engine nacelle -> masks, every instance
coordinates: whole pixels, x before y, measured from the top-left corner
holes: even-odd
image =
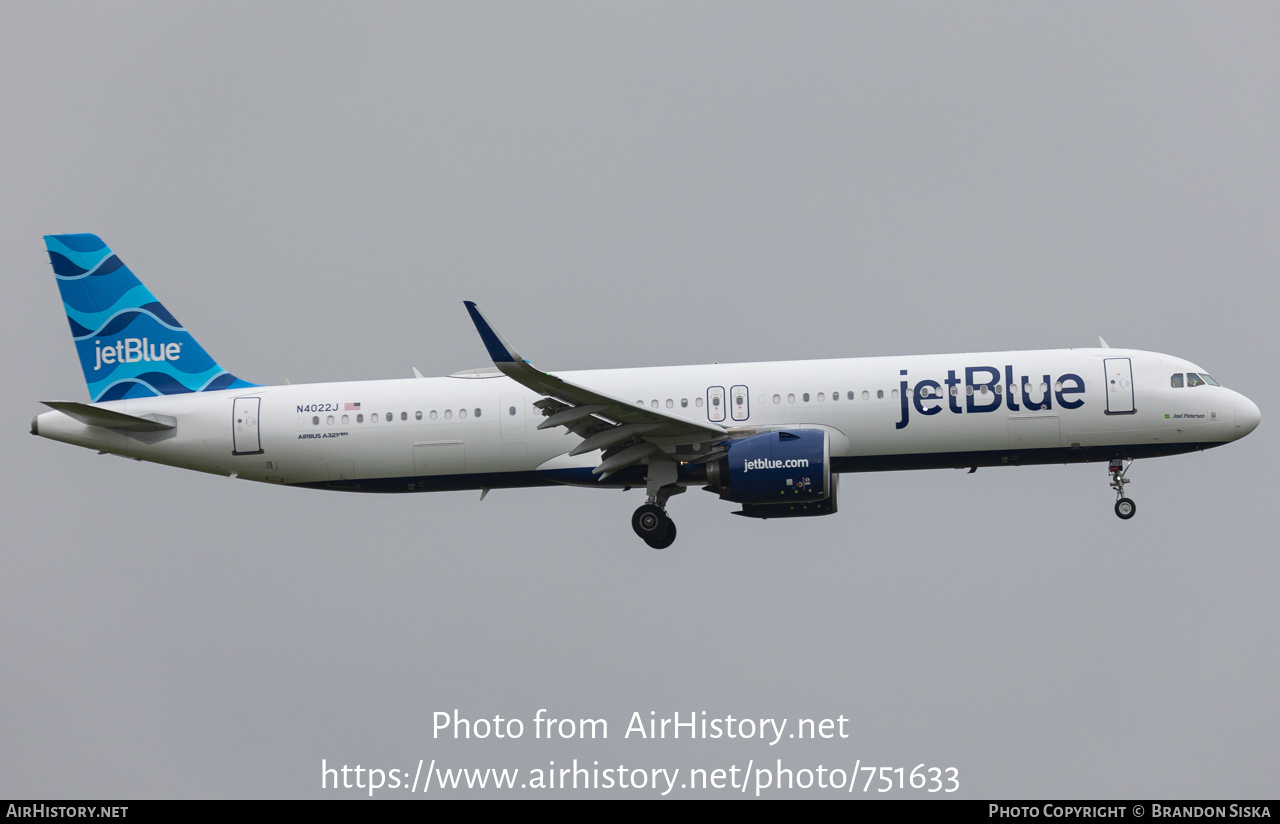
[[[723,499],[744,504],[741,515],[764,518],[805,516],[829,514],[835,511],[835,489],[830,469],[830,444],[827,431],[819,429],[773,431],[729,442],[727,456],[707,468],[708,480]]]

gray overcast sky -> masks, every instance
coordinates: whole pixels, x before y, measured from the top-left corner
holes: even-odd
[[[1280,744],[1275,465],[1277,264],[1280,260],[1280,8],[1269,3],[862,4],[6,3],[0,13],[0,242],[12,296],[0,342],[9,359],[4,549],[0,554],[0,797],[321,797],[320,764],[535,768],[577,760],[632,767],[835,766],[956,766],[964,797],[1274,797]],[[545,369],[1089,346],[1097,340],[1189,357],[1260,404],[1265,422],[1247,441],[1204,453],[1137,463],[1130,475],[1139,516],[1120,522],[1101,465],[844,476],[836,517],[752,523],[707,494],[672,500],[681,540],[663,554],[643,548],[627,524],[641,494],[551,489],[377,497],[274,488],[96,455],[26,435],[39,400],[87,397],[40,236],[54,231],[99,233],[226,368],[256,382],[350,380],[446,373],[487,363],[460,301],[475,299],[520,350]],[[825,742],[623,740],[632,711],[758,718],[847,717],[850,738]],[[608,741],[433,741],[432,712],[457,708],[465,716],[606,718]]]

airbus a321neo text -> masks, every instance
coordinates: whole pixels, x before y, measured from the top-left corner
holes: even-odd
[[[532,366],[491,326],[473,302],[464,303],[494,366],[437,377],[360,382],[265,386],[243,380],[223,369],[97,236],[47,235],[46,243],[92,402],[46,401],[51,410],[32,419],[32,434],[121,456],[260,482],[352,492],[425,492],[557,485],[646,489],[646,502],[633,513],[632,528],[650,547],[666,548],[677,536],[666,506],[672,496],[697,486],[741,507],[734,513],[751,518],[815,517],[836,513],[839,474],[850,472],[1105,462],[1118,516],[1128,520],[1137,510],[1125,491],[1132,460],[1203,450],[1242,438],[1260,424],[1259,407],[1191,362],[1164,354],[1106,347],[1096,348],[662,367],[547,373]]]

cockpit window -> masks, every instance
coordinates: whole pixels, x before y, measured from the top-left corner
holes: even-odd
[[[1171,377],[1171,388],[1183,388],[1183,373],[1174,373]]]
[[[1187,386],[1192,387],[1204,385],[1205,383],[1197,373],[1191,372],[1187,374]]]
[[[1218,382],[1206,373],[1199,373],[1199,376],[1208,384],[1214,386],[1221,386]]]

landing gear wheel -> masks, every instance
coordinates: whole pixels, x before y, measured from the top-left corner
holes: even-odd
[[[638,536],[651,546],[663,540],[671,526],[671,522],[665,511],[660,507],[653,504],[646,504],[639,507],[632,516],[632,528]]]
[[[662,550],[672,545],[676,537],[677,532],[675,524],[668,518],[668,527],[665,537],[660,540],[646,540],[649,546],[656,550]]]
[[[1116,515],[1120,518],[1126,520],[1132,518],[1136,513],[1136,505],[1133,500],[1123,497],[1118,499],[1114,507]]]

